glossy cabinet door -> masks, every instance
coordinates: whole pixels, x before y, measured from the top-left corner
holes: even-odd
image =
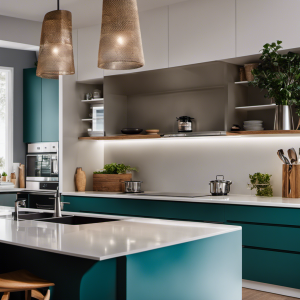
[[[0,206],[14,207],[15,201],[17,198],[17,194],[15,193],[8,193],[10,194],[1,193],[0,196]]]
[[[300,10],[300,2],[296,0],[237,0],[237,56],[245,56],[259,53],[265,43],[271,43],[279,40],[284,41],[282,45],[285,49],[289,49],[299,47],[299,38],[295,37],[294,32],[300,32],[300,26],[299,18]]]
[[[199,221],[203,222],[224,223],[224,209],[223,205],[215,204],[182,202],[164,201],[160,201],[114,198],[79,197],[75,196],[63,196],[63,201],[71,204],[66,206],[66,210],[76,212],[111,214],[129,216],[133,216],[155,218],[179,220]]]
[[[192,0],[178,3],[169,6],[169,67],[181,66],[235,57],[235,0]]]
[[[100,39],[101,25],[83,28],[78,29],[78,54],[77,81],[83,81],[97,79],[103,79],[104,75],[103,73],[103,69],[98,68],[98,55]]]
[[[36,68],[31,68],[29,69],[24,69],[23,85],[24,89],[23,100],[23,139],[24,143],[53,142],[58,142],[59,138],[59,81],[52,79],[43,79],[36,76]]]
[[[140,12],[139,15],[143,47],[145,60],[145,66],[141,68],[132,70],[122,71],[108,70],[104,70],[104,75],[107,76],[119,74],[132,73],[151,70],[155,70],[164,68],[168,68],[168,26],[168,7],[163,7],[157,9]]]
[[[23,124],[23,139],[24,143],[30,143],[41,142],[42,138],[42,116],[41,112],[42,108],[42,79],[36,76],[36,68],[31,68],[29,69],[24,69],[23,76]]]
[[[57,142],[59,139],[59,84],[58,80],[48,79],[42,79],[42,108],[41,112],[42,128],[42,142]]]

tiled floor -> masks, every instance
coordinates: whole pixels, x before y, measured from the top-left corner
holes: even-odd
[[[295,298],[278,295],[274,294],[257,291],[249,289],[243,288],[243,300],[300,300],[297,298]]]

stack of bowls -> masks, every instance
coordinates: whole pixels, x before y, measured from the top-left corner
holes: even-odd
[[[250,120],[248,121],[244,121],[244,127],[245,131],[259,131],[264,130],[263,125],[263,121],[259,120]]]

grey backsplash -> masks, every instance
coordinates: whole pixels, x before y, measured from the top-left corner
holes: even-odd
[[[219,137],[197,138],[192,139],[186,138],[151,140],[131,140],[105,142],[104,163],[124,163],[138,168],[139,172],[134,174],[134,179],[143,181],[143,189],[149,191],[198,192],[209,193],[209,181],[215,179],[215,175],[224,175],[226,179],[234,181],[231,190],[231,194],[248,194],[252,193],[246,188],[249,181],[249,174],[259,172],[272,174],[272,182],[275,196],[281,196],[282,164],[276,154],[278,149],[283,148],[285,152],[292,146],[299,152],[300,142],[299,137]]]

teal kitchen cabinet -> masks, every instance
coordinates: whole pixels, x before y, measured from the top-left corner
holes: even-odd
[[[243,258],[243,279],[299,289],[300,285],[298,271],[300,267],[300,242],[299,238],[300,230],[300,209],[294,208],[286,208],[253,206],[228,205],[225,209],[226,224],[241,226],[242,230]]]
[[[191,203],[187,202],[113,198],[103,198],[68,196],[64,196],[64,201],[70,202],[70,205],[66,206],[66,210],[71,211],[122,215],[181,220],[223,223],[242,227],[243,261],[243,279],[259,282],[300,289],[299,271],[300,265],[300,217],[300,209],[296,208],[285,208],[241,205],[202,203]]]
[[[243,247],[243,257],[242,261],[243,269],[243,279],[270,284],[287,287],[299,289],[300,287],[299,273],[300,263],[300,254],[291,252],[284,252],[269,250]]]
[[[23,76],[23,139],[24,143],[30,143],[41,142],[42,136],[42,113],[41,115],[42,107],[42,79],[36,76],[36,71],[35,67],[30,69],[24,69]]]
[[[48,79],[42,79],[42,138],[42,142],[59,142],[59,87],[58,80]]]
[[[49,142],[58,142],[59,138],[58,128],[59,126],[59,85],[58,80],[50,79],[43,79],[36,76],[36,68],[31,68],[29,69],[24,69],[23,76],[23,91],[24,89],[23,98],[23,139],[24,143]]]
[[[17,195],[16,193],[10,193],[4,194],[6,193],[1,193],[0,196],[0,206],[3,206],[14,207],[15,202]]]
[[[70,205],[65,206],[66,210],[76,212],[94,213],[109,214],[129,216],[133,216],[154,218],[180,220],[183,220],[203,222],[224,223],[224,210],[223,205],[215,204],[167,201],[145,200],[138,199],[106,198],[87,197],[69,196],[63,196],[64,202],[70,202]]]

